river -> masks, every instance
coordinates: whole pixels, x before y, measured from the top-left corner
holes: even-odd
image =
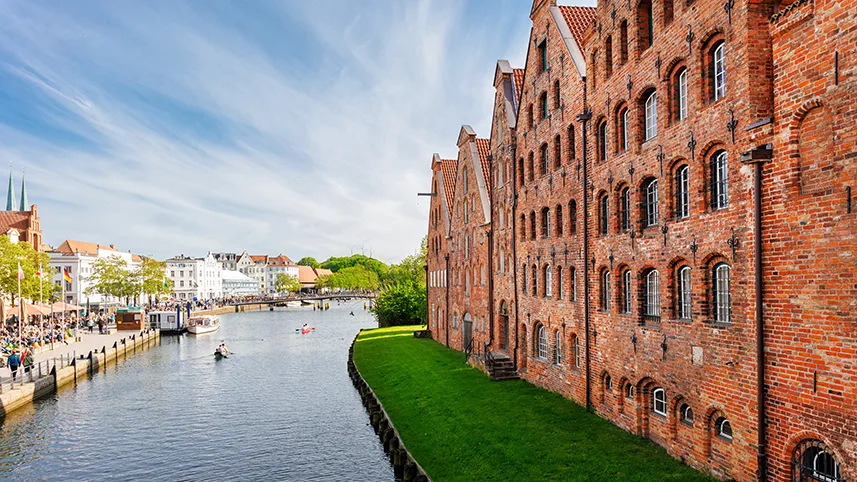
[[[340,305],[330,301],[331,310],[318,313],[304,307],[223,315],[220,331],[200,336],[162,337],[160,346],[135,354],[74,387],[70,387],[8,416],[0,431],[0,478],[15,480],[208,480],[338,480],[393,481],[393,472],[346,372],[347,348],[360,328],[377,326],[361,301]],[[234,354],[225,360],[214,361],[212,353],[223,340]],[[306,336],[296,331],[304,322],[318,328]]]

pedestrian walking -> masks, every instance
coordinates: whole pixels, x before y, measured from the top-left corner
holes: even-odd
[[[94,323],[92,319],[90,318],[87,323],[87,325],[89,329],[89,333],[92,334],[93,332],[94,327]]]
[[[7,363],[11,371],[12,375],[12,379],[15,380],[18,369],[20,365],[21,361],[20,355],[18,353],[16,349],[7,359]]]

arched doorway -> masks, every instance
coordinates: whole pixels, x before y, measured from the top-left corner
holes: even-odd
[[[500,320],[499,321],[501,336],[500,335],[501,345],[501,349],[508,352],[509,340],[509,315],[508,304],[505,300],[501,302],[499,313]]]
[[[465,313],[462,323],[463,322],[462,351],[472,350],[472,346],[471,346],[473,334],[473,322],[470,313]]]

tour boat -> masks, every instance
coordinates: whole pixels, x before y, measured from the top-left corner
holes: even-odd
[[[288,307],[301,307],[302,305],[303,304],[299,301],[290,301],[285,304]]]
[[[190,317],[187,328],[188,332],[192,334],[201,334],[213,332],[219,329],[220,325],[220,320],[218,316],[205,315],[201,316]]]

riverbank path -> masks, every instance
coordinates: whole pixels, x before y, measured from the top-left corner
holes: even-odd
[[[79,334],[81,341],[73,343],[67,345],[59,343],[55,343],[53,349],[49,349],[33,355],[35,363],[61,357],[67,359],[74,356],[87,355],[91,351],[100,350],[103,346],[111,347],[116,342],[122,339],[140,333],[137,331],[117,331],[111,334],[85,333],[81,331]],[[7,365],[0,370],[0,376],[4,377],[11,377],[11,372]]]

